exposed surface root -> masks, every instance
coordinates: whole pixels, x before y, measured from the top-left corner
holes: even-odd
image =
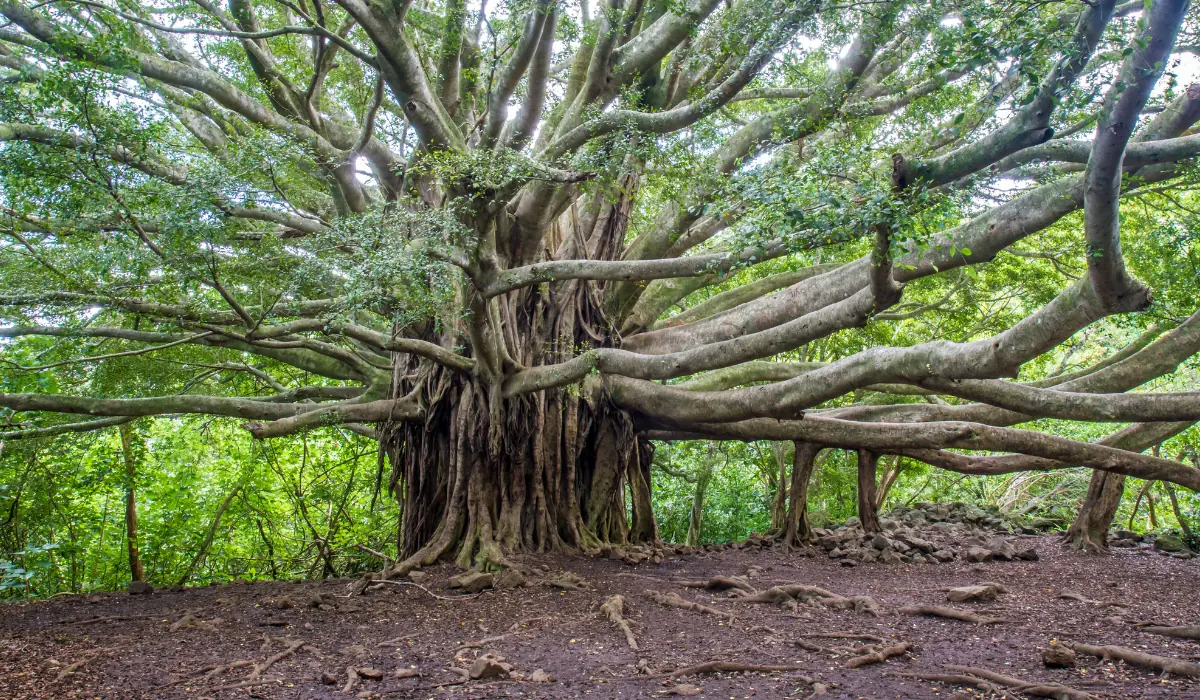
[[[688,588],[701,588],[713,591],[722,591],[732,589],[736,589],[744,591],[748,593],[754,593],[756,589],[743,577],[737,576],[719,576],[704,580],[679,581],[678,584]]]
[[[624,597],[620,595],[613,595],[601,606],[600,610],[603,615],[617,626],[624,634],[629,648],[635,651],[639,649],[636,638],[628,622],[623,615],[626,602]]]
[[[762,665],[722,661],[712,661],[704,663],[680,668],[673,671],[648,676],[648,678],[672,678],[713,673],[754,672],[782,672],[803,670],[798,666],[774,665]],[[809,684],[813,684],[813,679],[806,676],[791,676],[790,678]]]
[[[735,614],[699,603],[689,601],[673,593],[662,593],[648,590],[645,595],[655,602],[665,606],[705,613],[720,617],[725,617],[731,621],[735,620]]]
[[[76,625],[83,626],[111,622],[124,621],[153,618],[158,616],[152,615],[118,615],[116,616],[104,616],[75,619],[63,621],[56,624],[69,625]]]
[[[1059,599],[1072,600],[1097,606],[1098,607],[1118,607],[1129,608],[1128,604],[1122,602],[1110,601],[1103,601],[1090,599],[1080,594],[1071,592],[1063,592],[1058,597]]]
[[[843,666],[853,669],[872,664],[885,662],[889,658],[906,654],[912,649],[913,645],[907,641],[902,643],[886,647],[849,659]]]
[[[1095,646],[1081,643],[1063,642],[1063,645],[1077,652],[1099,657],[1109,660],[1121,660],[1131,665],[1155,671],[1188,677],[1200,677],[1200,664],[1145,653],[1130,648],[1110,645],[1106,646]]]
[[[476,648],[481,648],[486,645],[530,631],[528,626],[536,622],[550,619],[547,617],[534,617],[514,623],[509,628],[508,632],[474,642],[468,642],[456,648],[453,654],[457,655],[461,650]],[[377,646],[394,646],[391,642],[396,640],[390,640],[383,642]],[[407,637],[396,638],[402,640],[407,639]]]
[[[832,608],[851,609],[857,612],[864,612],[877,617],[881,615],[878,603],[868,596],[841,596],[820,587],[800,584],[776,586],[756,594],[744,596],[737,599],[742,602],[759,603],[775,603],[787,605],[793,605],[797,603],[812,603]]]
[[[978,677],[964,674],[911,673],[892,673],[894,677],[908,678],[975,687],[988,693],[999,694],[1003,691],[1000,686]]]
[[[825,633],[813,633],[798,635],[803,638],[818,639],[846,639],[866,641],[880,643],[887,641],[885,638],[875,635],[847,632],[829,632]]]
[[[1055,683],[1028,682],[1020,679],[993,672],[986,669],[951,665],[945,668],[951,672],[977,677],[1025,694],[1057,700],[1094,700],[1094,695]]]
[[[1147,625],[1138,625],[1139,629],[1144,632],[1165,636],[1185,639],[1200,640],[1200,625],[1186,626],[1169,626]]]
[[[899,608],[898,612],[905,615],[938,617],[962,621],[981,625],[994,624],[1005,622],[1000,618],[984,617],[970,612],[948,607],[919,605]]]
[[[69,665],[59,671],[55,678],[55,682],[60,682],[94,659],[107,651],[107,649],[100,649]]]

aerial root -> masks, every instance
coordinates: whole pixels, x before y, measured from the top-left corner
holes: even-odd
[[[1121,660],[1131,665],[1164,673],[1170,673],[1178,676],[1191,677],[1200,677],[1200,664],[1149,654],[1125,647],[1115,646],[1095,646],[1086,644],[1069,642],[1062,642],[1063,645],[1077,652],[1110,660]]]
[[[626,602],[624,597],[618,594],[612,596],[601,606],[600,610],[603,615],[617,626],[624,634],[628,645],[631,650],[637,651],[639,648],[636,638],[628,622],[623,615]]]
[[[841,596],[820,587],[798,584],[776,586],[761,592],[736,598],[739,602],[779,604],[794,606],[798,603],[813,603],[832,608],[848,609],[873,615],[877,617],[881,615],[879,605],[874,599],[867,596]]]
[[[1186,626],[1165,626],[1150,624],[1138,624],[1137,627],[1142,631],[1152,634],[1185,639],[1200,640],[1200,625]]]
[[[750,584],[746,578],[738,576],[718,576],[705,580],[697,580],[679,581],[677,584],[687,588],[700,588],[712,591],[723,591],[733,589],[744,591],[748,593],[755,593],[756,589]]]
[[[1058,597],[1059,599],[1072,600],[1100,607],[1116,607],[1129,608],[1128,604],[1122,602],[1112,601],[1105,601],[1090,599],[1080,594],[1072,592],[1063,592]]]
[[[981,668],[950,665],[944,668],[954,673],[973,676],[1024,694],[1056,700],[1094,700],[1094,695],[1057,683],[1031,682],[997,673]]]
[[[884,662],[891,657],[904,655],[910,651],[913,647],[912,643],[906,642],[896,644],[878,649],[874,649],[862,655],[850,659],[843,665],[847,668],[855,669],[867,665]]]
[[[970,612],[948,607],[919,605],[899,608],[898,612],[905,615],[939,617],[967,622],[982,625],[997,624],[1005,621],[1001,618],[983,617]]]
[[[663,593],[647,590],[645,594],[653,601],[665,606],[705,613],[720,617],[724,617],[732,622],[736,618],[733,613],[702,604],[689,601],[673,593]]]

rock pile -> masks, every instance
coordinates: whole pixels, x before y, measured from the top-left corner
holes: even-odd
[[[1029,560],[1038,560],[1037,550],[1012,536],[1016,534],[1036,534],[1036,529],[1009,521],[998,512],[963,503],[933,503],[921,502],[911,507],[894,509],[880,519],[883,532],[872,534],[864,533],[858,518],[851,518],[836,529],[815,528],[816,547],[827,552],[830,557],[852,563],[880,562],[890,564],[913,562],[944,563],[962,559],[973,562]]]
[[[1183,559],[1190,559],[1195,557],[1194,553],[1189,550],[1187,542],[1178,534],[1169,532],[1160,534],[1147,533],[1142,535],[1128,530],[1121,529],[1110,532],[1108,546],[1122,548],[1151,548],[1161,554]]]

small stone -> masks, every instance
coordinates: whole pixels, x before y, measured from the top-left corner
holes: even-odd
[[[320,678],[321,682],[327,685],[334,685],[339,683],[340,679],[336,676],[328,672],[322,672]]]
[[[1024,561],[1039,561],[1039,556],[1037,550],[1032,547],[1027,547],[1016,552],[1016,559]]]
[[[488,653],[478,657],[471,666],[469,672],[469,678],[476,680],[501,679],[510,677],[512,670],[511,665],[504,662],[503,657]]]
[[[1175,559],[1188,560],[1192,559],[1196,556],[1192,552],[1183,552],[1172,553],[1170,556]]]
[[[128,585],[127,590],[130,595],[148,595],[154,593],[154,588],[148,583],[144,581],[131,581]]]
[[[494,583],[494,587],[498,589],[509,589],[522,587],[526,585],[526,579],[520,572],[514,569],[509,569],[500,574]]]
[[[940,549],[933,552],[932,556],[936,561],[944,563],[952,562],[957,557],[954,551],[947,549]]]
[[[555,677],[553,675],[546,672],[543,669],[539,668],[534,670],[532,674],[529,677],[529,681],[533,683],[551,683],[556,681]]]
[[[850,559],[843,559],[839,562],[842,567],[851,568],[857,566],[857,562]]]
[[[476,593],[492,587],[495,579],[494,575],[490,573],[476,572],[468,572],[449,578],[448,584],[449,588],[456,589],[460,589],[467,593]]]
[[[393,672],[392,677],[398,679],[418,677],[420,676],[419,670],[415,668],[400,668]]]
[[[886,550],[882,552],[880,559],[884,564],[897,564],[902,562],[903,558],[897,553],[891,550]]]
[[[1165,534],[1157,537],[1154,541],[1154,549],[1164,552],[1179,552],[1185,550],[1186,546],[1179,536],[1172,534]]]
[[[668,695],[685,696],[694,696],[699,695],[703,692],[702,689],[694,685],[685,683],[681,683],[664,692]]]
[[[876,533],[872,539],[872,545],[875,549],[883,551],[889,550],[893,548],[893,542],[881,533]]]
[[[384,677],[384,673],[380,670],[372,667],[362,667],[354,669],[360,678],[371,680],[380,680]]]
[[[426,572],[418,570],[412,570],[407,575],[408,580],[417,583],[421,583],[427,580],[430,576],[430,574]]]
[[[989,540],[984,546],[991,551],[994,559],[1000,561],[1011,561],[1016,558],[1017,552],[1011,543],[1001,537],[997,537]]]
[[[849,517],[843,524],[843,528],[850,528],[859,527],[862,521],[857,517]]]
[[[1071,649],[1056,642],[1051,642],[1050,646],[1043,652],[1042,657],[1044,665],[1048,668],[1073,668],[1076,664],[1076,653]]]
[[[989,550],[978,546],[972,546],[967,551],[966,559],[971,562],[982,562],[991,561],[993,557],[993,553]]]

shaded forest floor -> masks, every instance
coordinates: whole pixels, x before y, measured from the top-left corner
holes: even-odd
[[[826,698],[950,698],[1025,697],[898,674],[944,673],[947,665],[975,666],[1028,681],[1057,682],[1098,698],[1200,698],[1200,680],[1166,676],[1081,654],[1074,669],[1044,668],[1041,651],[1053,640],[1118,645],[1184,661],[1200,657],[1200,643],[1148,634],[1134,623],[1193,624],[1200,622],[1200,561],[1169,558],[1141,548],[1095,557],[1064,550],[1053,536],[1025,537],[1042,556],[1039,562],[847,564],[772,548],[706,552],[632,566],[611,559],[549,556],[527,559],[527,586],[444,600],[461,594],[444,586],[454,571],[450,566],[430,568],[421,585],[392,585],[347,598],[348,581],[234,584],[141,596],[118,594],[70,597],[0,607],[0,698],[270,698],[425,697],[636,698],[680,694],[714,698],[800,698],[823,692]],[[759,592],[778,584],[808,584],[843,595],[871,595],[883,614],[813,605],[754,604],[729,598],[727,593],[684,587],[679,581],[741,575]],[[897,609],[914,605],[949,606],[1004,620],[990,625],[900,614]],[[947,603],[944,587],[983,583],[997,582],[1009,590],[992,602]],[[450,667],[468,669],[484,652],[503,656],[515,677],[472,681]],[[672,670],[716,660],[792,669],[668,677]],[[599,612],[603,602],[620,593],[639,651],[631,650],[622,631]],[[648,589],[735,613],[736,619],[666,606],[647,597]],[[846,666],[850,657],[904,642],[914,645],[908,653],[856,668]],[[583,579],[583,590],[561,589],[546,584],[566,570]],[[820,637],[823,632],[868,635],[882,640]],[[1059,598],[1062,593],[1079,593],[1086,601]],[[322,607],[309,607],[316,594],[324,594]]]

